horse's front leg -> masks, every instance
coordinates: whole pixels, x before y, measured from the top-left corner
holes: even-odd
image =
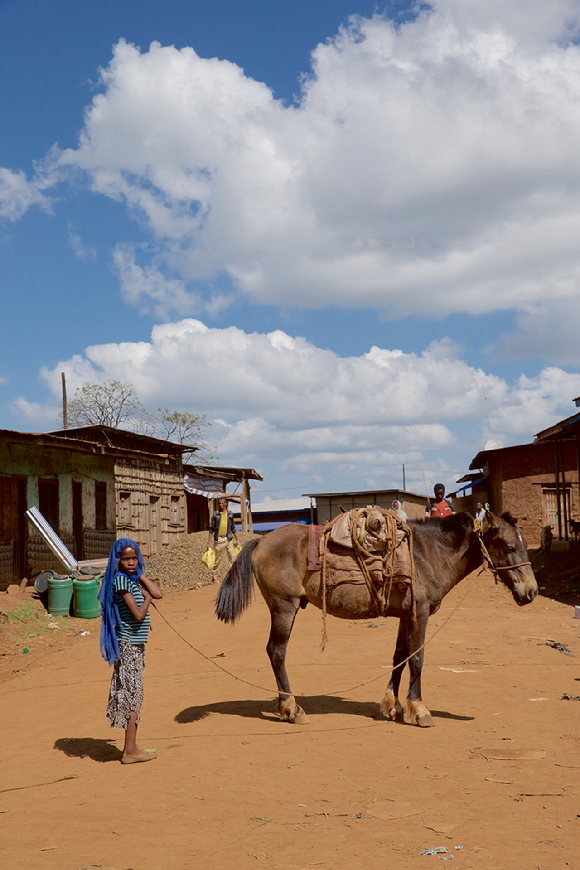
[[[429,615],[427,611],[418,608],[414,624],[410,615],[407,617],[408,641],[408,649],[418,651],[410,655],[409,661],[410,681],[404,712],[404,721],[409,724],[416,724],[422,727],[431,727],[435,724],[428,709],[422,701],[421,688],[421,678],[424,655],[423,646],[425,639],[426,629]]]
[[[285,666],[285,661],[288,641],[291,633],[298,608],[298,603],[294,606],[292,601],[283,601],[271,611],[271,630],[266,649],[271,662],[279,693],[279,699],[277,712],[281,720],[297,724],[308,724],[308,719],[304,711],[296,702],[291,690]]]
[[[390,680],[384,697],[380,705],[380,709],[383,716],[394,721],[402,721],[403,717],[403,708],[399,701],[399,688],[404,667],[401,663],[407,658],[407,631],[405,620],[400,619],[397,640],[393,660],[393,668]]]

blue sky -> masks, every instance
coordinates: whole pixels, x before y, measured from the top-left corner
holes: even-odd
[[[490,437],[508,444],[530,441],[536,432],[573,411],[572,398],[579,394],[580,154],[580,53],[576,44],[580,1],[434,0],[433,4],[350,2],[174,2],[82,0],[0,0],[0,278],[4,314],[0,358],[0,426],[41,432],[55,427],[61,371],[66,371],[70,394],[86,380],[128,379],[150,410],[163,406],[206,414],[212,425],[209,436],[224,464],[252,465],[267,478],[254,493],[274,498],[314,491],[399,486],[404,462],[408,487],[420,491],[440,479],[450,488]]]

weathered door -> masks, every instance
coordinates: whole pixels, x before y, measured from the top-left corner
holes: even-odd
[[[14,476],[0,477],[0,580],[9,581],[13,578],[25,576],[26,511],[26,483],[24,478]]]
[[[160,518],[159,503],[159,497],[150,496],[149,503],[149,554],[152,555],[158,552],[159,546],[159,522]]]
[[[549,525],[557,532],[558,530],[558,510],[557,491],[555,487],[544,487],[542,491],[542,526]],[[566,498],[567,516],[571,517],[570,488],[566,487]],[[560,498],[563,499],[563,493],[560,489]],[[562,533],[564,533],[564,529],[562,526]],[[561,518],[563,523],[564,517]]]
[[[73,530],[73,536],[75,540],[75,556],[78,561],[84,559],[83,544],[83,525],[82,502],[82,482],[73,481],[72,486]]]

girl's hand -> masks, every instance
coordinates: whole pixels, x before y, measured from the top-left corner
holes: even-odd
[[[153,599],[160,599],[163,597],[163,593],[158,584],[158,578],[152,579],[143,574],[139,579],[140,584],[149,596]]]

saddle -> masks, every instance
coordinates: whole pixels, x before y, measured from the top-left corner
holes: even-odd
[[[414,583],[415,575],[412,551],[412,530],[391,510],[369,507],[362,509],[355,509],[341,515],[323,526],[309,526],[308,570],[321,572],[323,591],[323,610],[325,610],[327,599],[334,588],[345,583],[356,585],[366,584],[377,608],[377,615],[385,616],[393,584],[411,588],[414,611],[415,596]]]

